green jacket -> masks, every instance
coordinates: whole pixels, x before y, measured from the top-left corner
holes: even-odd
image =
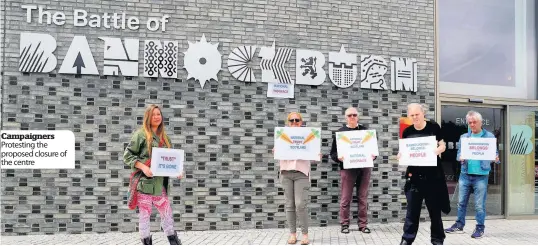
[[[138,129],[132,136],[130,142],[126,148],[123,156],[125,165],[130,166],[132,171],[138,170],[135,166],[136,160],[144,164],[150,157],[147,147],[147,143],[145,133],[143,129]],[[165,187],[166,194],[168,194],[169,186],[168,177],[148,177],[143,174],[137,186],[137,190],[142,193],[147,194],[158,196],[162,194],[163,187]],[[159,137],[153,133],[153,139],[152,146],[157,148],[160,141]],[[170,144],[171,143],[169,138],[167,138]],[[166,148],[166,145],[162,146]]]

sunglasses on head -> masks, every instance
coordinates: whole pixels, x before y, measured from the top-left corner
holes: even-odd
[[[357,117],[357,114],[350,114],[348,115],[346,116],[348,117]]]
[[[289,122],[296,122],[297,123],[302,121],[299,119],[290,119]]]

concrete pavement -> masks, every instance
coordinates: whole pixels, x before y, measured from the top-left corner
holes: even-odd
[[[486,227],[485,236],[480,239],[472,239],[471,235],[475,226],[475,220],[468,221],[463,234],[448,234],[444,244],[451,245],[530,245],[538,243],[538,220],[515,220],[493,219],[486,221]],[[319,227],[309,228],[309,234],[311,245],[394,245],[399,244],[401,238],[403,223],[390,223],[388,224],[369,224],[372,234],[364,234],[358,231],[356,225],[351,226],[351,234],[341,234],[339,226]],[[285,245],[288,237],[288,229],[252,229],[250,230],[208,231],[191,231],[178,233],[184,245]],[[25,244],[30,245],[35,244],[86,245],[90,244],[97,245],[141,245],[138,233],[120,233],[113,232],[98,234],[61,234],[53,235],[1,236],[1,245]],[[415,242],[416,245],[430,245],[430,222],[421,222],[417,238]],[[169,244],[163,232],[154,232],[153,237],[153,244]],[[445,228],[450,226],[454,221],[444,221]]]

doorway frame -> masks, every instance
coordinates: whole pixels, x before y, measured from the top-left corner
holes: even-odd
[[[538,107],[538,100],[529,100],[491,97],[474,97],[466,95],[443,94],[437,91],[436,95],[435,116],[437,122],[441,121],[442,106],[448,105],[477,107],[494,108],[503,108],[504,112],[503,116],[505,120],[503,132],[504,136],[510,136],[510,131],[509,127],[510,121],[508,117],[510,114],[510,107],[521,106]],[[493,215],[485,217],[488,219],[538,219],[538,214],[532,215],[511,215],[509,205],[507,202],[510,196],[507,188],[509,181],[508,169],[505,169],[502,175],[503,179],[503,199],[504,215]],[[507,150],[510,150],[510,141],[505,137],[503,145],[504,157],[502,161],[505,163],[509,163],[509,156]],[[457,218],[453,216],[447,216],[446,219],[454,220]],[[474,216],[466,216],[466,219],[474,220]]]
[[[436,122],[441,122],[441,116],[442,106],[457,106],[470,107],[489,108],[502,109],[503,111],[502,115],[503,119],[503,135],[505,136],[502,143],[503,147],[503,152],[508,148],[507,143],[509,142],[506,137],[509,133],[506,128],[508,120],[508,106],[503,104],[495,103],[474,103],[470,102],[468,97],[466,101],[464,100],[450,100],[450,98],[444,99],[438,97],[438,101],[436,110],[435,114]],[[503,168],[503,171],[501,175],[503,181],[501,184],[501,192],[502,202],[501,200],[502,215],[487,215],[485,219],[506,219],[508,210],[507,205],[508,193],[506,188],[508,183],[507,182],[507,169]],[[504,152],[500,163],[508,163],[508,157]],[[445,216],[444,219],[447,220],[456,220],[458,216]],[[468,220],[474,220],[476,216],[466,216],[465,219]]]

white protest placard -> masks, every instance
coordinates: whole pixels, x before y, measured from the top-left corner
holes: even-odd
[[[151,169],[153,176],[178,177],[183,172],[184,154],[184,150],[179,149],[175,149],[161,148],[153,147],[152,150],[151,165]]]
[[[343,157],[343,165],[344,169],[355,168],[373,167],[373,162],[372,155],[378,156],[379,154],[376,131],[374,130],[357,130],[351,131],[336,132],[337,146],[338,157]]]
[[[493,161],[496,160],[496,155],[497,157],[496,150],[497,152],[496,143],[497,142],[496,138],[461,138],[461,158],[468,160],[489,160]]]
[[[413,138],[399,139],[399,148],[400,154],[399,165],[406,166],[437,166],[437,157],[435,153],[435,149],[437,148],[437,142],[435,136],[429,136],[427,137],[421,137]]]
[[[301,127],[276,127],[274,133],[275,138],[274,159],[279,160],[313,160],[320,161],[321,145],[321,128]]]

